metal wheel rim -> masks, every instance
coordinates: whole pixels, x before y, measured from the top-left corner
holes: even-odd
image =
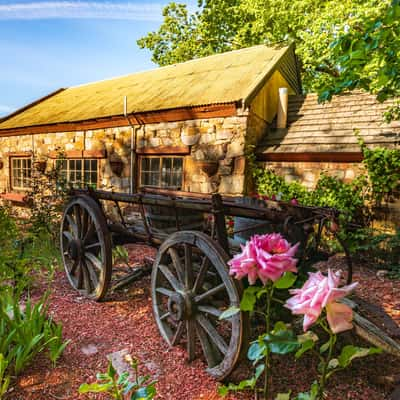
[[[172,235],[161,245],[154,264],[152,274],[152,299],[154,316],[160,332],[163,337],[170,346],[176,345],[176,336],[180,336],[180,338],[190,330],[200,344],[201,353],[204,357],[206,353],[203,346],[203,342],[200,337],[205,335],[215,348],[223,347],[223,343],[216,344],[206,329],[211,329],[203,317],[205,313],[204,311],[197,311],[196,315],[187,318],[183,327],[179,323],[174,333],[169,331],[167,322],[164,322],[164,315],[160,315],[160,295],[157,291],[158,279],[160,274],[164,274],[160,270],[160,264],[166,252],[177,244],[186,244],[200,249],[207,258],[212,257],[214,263],[213,267],[218,273],[225,287],[225,291],[229,298],[229,306],[239,306],[240,302],[240,288],[236,281],[229,275],[228,268],[226,264],[229,258],[225,252],[218,244],[203,233],[192,231],[178,232]],[[205,358],[209,365],[206,371],[216,379],[221,380],[228,376],[232,371],[236,364],[239,358],[244,338],[244,323],[245,315],[240,312],[230,318],[231,331],[229,343],[225,342],[227,347],[225,355],[219,350],[220,357],[223,358],[215,365],[210,365],[209,359]],[[194,358],[193,355],[195,351],[194,345],[186,344],[189,355],[189,361]],[[202,300],[194,306],[198,307],[202,305]],[[203,305],[202,310],[208,305]],[[183,332],[178,333],[179,329]],[[200,331],[203,330],[202,336]],[[217,342],[221,342],[218,338]]]
[[[63,263],[66,274],[71,286],[85,296],[98,301],[105,297],[111,278],[112,268],[111,249],[112,249],[110,236],[105,218],[99,206],[92,198],[85,196],[81,196],[73,199],[69,202],[65,208],[60,229],[60,245]],[[76,261],[79,265],[75,266],[76,251],[80,254],[80,260]],[[77,218],[78,211],[80,214],[80,223]],[[78,241],[85,242],[85,245],[79,244]]]

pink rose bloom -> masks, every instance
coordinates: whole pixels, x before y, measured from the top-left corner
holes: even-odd
[[[291,199],[290,203],[293,205],[299,205],[299,203],[297,199],[293,198],[294,199]]]
[[[353,314],[351,308],[344,304],[335,302],[350,293],[358,284],[357,282],[340,288],[338,287],[340,282],[341,270],[335,273],[328,269],[328,276],[324,276],[321,272],[313,273],[309,273],[309,278],[301,289],[293,289],[289,292],[295,295],[286,301],[285,307],[289,308],[293,314],[298,315],[304,314],[303,328],[306,332],[312,324],[316,322],[325,307],[326,307],[327,317],[328,322],[331,329],[335,334],[347,330],[352,329],[352,318]]]
[[[262,235],[254,235],[242,248],[242,252],[236,255],[227,263],[230,267],[230,274],[235,276],[236,279],[241,279],[246,276],[252,286],[258,278],[262,281],[264,285],[270,280],[274,282],[277,280],[287,271],[297,272],[296,264],[298,260],[294,256],[298,248],[299,244],[292,246],[278,233]]]

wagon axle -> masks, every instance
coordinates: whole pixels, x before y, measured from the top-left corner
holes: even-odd
[[[193,303],[193,296],[187,292],[181,293],[174,293],[168,300],[168,311],[171,318],[177,322],[182,321],[185,319],[189,319],[192,315]]]
[[[84,245],[82,241],[82,240],[77,239],[73,239],[69,244],[68,249],[67,251],[72,260],[77,261],[81,259],[84,253]]]

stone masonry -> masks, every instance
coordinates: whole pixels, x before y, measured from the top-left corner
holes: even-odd
[[[244,157],[246,134],[250,137],[247,115],[233,117],[204,119],[159,123],[93,130],[0,137],[0,159],[3,165],[0,171],[0,193],[10,192],[10,155],[32,155],[34,161],[46,161],[46,167],[51,168],[55,161],[50,155],[61,151],[71,158],[90,157],[94,153],[99,159],[99,171],[98,187],[102,189],[129,192],[131,175],[130,167],[132,130],[137,134],[137,152],[141,153],[144,149],[183,147],[182,134],[191,136],[199,134],[198,142],[188,148],[188,154],[184,156],[184,179],[183,190],[192,192],[209,193],[218,191],[225,194],[241,194],[245,189],[245,161]],[[113,173],[110,162],[116,160],[123,163],[122,172],[117,175]],[[216,166],[211,171],[205,165]]]

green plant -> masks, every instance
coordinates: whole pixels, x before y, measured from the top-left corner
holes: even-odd
[[[127,356],[126,358],[134,372],[134,380],[130,382],[129,372],[124,372],[119,377],[110,360],[106,373],[98,373],[96,376],[98,382],[89,384],[87,383],[82,384],[79,389],[79,393],[99,393],[108,392],[115,400],[123,400],[125,396],[129,395],[130,400],[152,400],[156,394],[155,381],[150,381],[150,376],[140,376],[138,368],[139,364],[137,360]]]
[[[240,310],[255,313],[262,315],[265,320],[265,333],[261,334],[256,341],[252,342],[247,354],[248,359],[252,362],[255,368],[255,373],[251,378],[243,380],[237,385],[232,383],[231,384],[219,386],[219,395],[227,395],[230,391],[255,390],[259,378],[264,374],[264,385],[262,391],[265,400],[269,396],[272,365],[271,354],[288,354],[296,351],[300,346],[294,333],[284,322],[280,321],[276,322],[272,329],[272,315],[277,312],[273,308],[282,307],[282,301],[277,292],[287,291],[295,282],[297,277],[290,272],[286,272],[281,278],[274,282],[268,281],[265,286],[249,286],[244,292],[240,305],[240,309],[234,307],[227,310],[219,317],[223,319],[229,318]]]
[[[27,201],[30,207],[30,231],[35,235],[41,234],[43,231],[52,236],[53,240],[58,239],[58,227],[61,216],[62,209],[69,192],[69,188],[66,181],[65,177],[62,173],[62,165],[58,160],[65,158],[64,154],[60,152],[55,163],[47,159],[43,161],[45,165],[51,162],[51,167],[44,170],[40,168],[34,168],[32,174],[32,183],[31,188],[27,194]]]
[[[49,350],[49,357],[54,365],[62,353],[69,341],[62,341],[62,327],[58,325],[48,318],[48,309],[46,305],[47,295],[33,305],[29,297],[23,301],[22,297],[10,291],[3,291],[0,301],[0,394],[6,392],[10,382],[10,376],[18,375],[34,358],[38,353]]]
[[[389,201],[392,196],[400,189],[400,151],[397,149],[384,148],[380,147],[372,149],[368,148],[360,137],[359,141],[363,155],[363,162],[368,172],[368,177],[371,187],[373,196],[372,197],[374,204],[380,206],[383,201]]]
[[[326,397],[325,390],[328,380],[336,373],[349,367],[353,360],[382,352],[380,348],[364,348],[352,345],[346,345],[335,355],[335,347],[337,343],[337,334],[333,333],[326,321],[326,315],[322,315],[316,323],[328,336],[328,339],[318,347],[319,339],[317,335],[310,331],[303,335],[304,338],[299,337],[301,344],[295,355],[296,359],[300,358],[304,353],[311,351],[319,358],[318,373],[319,375],[318,380],[314,381],[309,391],[297,394],[292,400],[322,400]],[[280,393],[277,398],[279,400],[291,400],[291,392],[287,393]]]
[[[16,224],[17,219],[12,216],[12,210],[8,208],[0,206],[0,295],[3,290],[9,290],[10,286],[18,293],[28,290],[35,281],[38,276],[46,275],[50,280],[56,266],[59,262],[59,252],[54,245],[54,241],[50,235],[45,231],[35,234],[23,230],[23,226]]]
[[[125,264],[129,267],[129,254],[125,247],[121,246],[115,246],[114,248],[113,246],[112,252],[113,264],[117,264],[117,263],[121,262]]]

